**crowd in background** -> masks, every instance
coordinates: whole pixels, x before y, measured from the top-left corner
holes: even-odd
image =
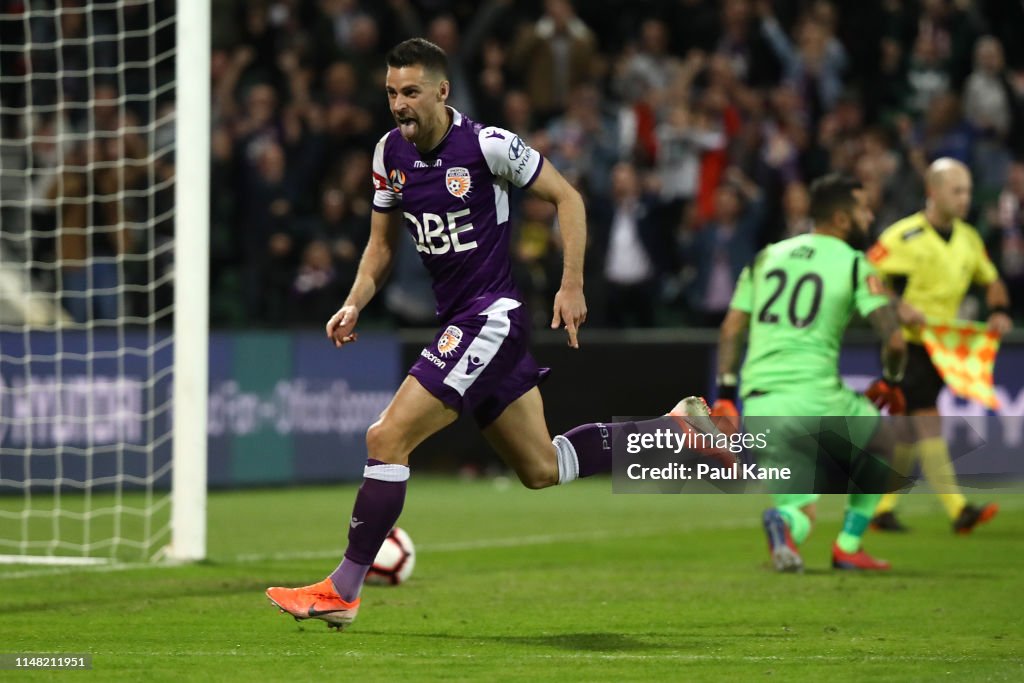
[[[338,307],[354,277],[370,224],[371,156],[376,140],[394,125],[384,93],[384,54],[405,37],[424,36],[444,48],[450,57],[451,105],[474,120],[514,130],[555,164],[583,194],[588,210],[587,289],[591,326],[714,325],[723,318],[738,272],[764,244],[808,230],[808,184],[829,169],[849,172],[864,184],[876,217],[875,232],[924,206],[923,170],[932,159],[948,155],[969,164],[975,180],[972,216],[1011,292],[1024,292],[1024,40],[1024,5],[996,0],[463,0],[214,0],[212,71],[211,315],[219,326],[320,325]],[[515,273],[538,322],[548,314],[562,263],[553,206],[517,192],[510,222]],[[406,241],[387,289],[364,314],[363,321],[433,324],[433,296],[410,239]],[[1013,301],[1020,318],[1024,294]],[[111,249],[131,248],[114,238]]]

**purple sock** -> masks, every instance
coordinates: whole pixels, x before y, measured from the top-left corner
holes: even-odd
[[[620,423],[594,423],[578,426],[563,435],[573,446],[578,464],[578,476],[582,478],[611,471],[613,447],[616,442],[625,439],[626,434],[637,432],[636,422],[622,422]]]
[[[343,560],[330,576],[331,580],[342,599],[350,601],[358,597],[364,578],[386,537],[397,521],[403,508],[409,474],[409,469],[406,465],[389,464],[370,458],[364,472],[364,481],[358,492],[349,524],[348,543]]]

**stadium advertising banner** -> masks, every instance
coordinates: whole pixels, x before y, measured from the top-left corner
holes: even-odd
[[[391,335],[361,334],[359,342],[337,351],[320,333],[223,333],[211,335],[210,394],[208,425],[210,452],[209,476],[211,485],[252,484],[354,480],[361,477],[366,458],[365,431],[384,409],[400,382],[398,341]]]
[[[171,449],[171,400],[173,347],[169,336],[159,333],[96,330],[71,333],[0,334],[0,479],[17,486],[31,480],[33,488],[52,488],[58,479],[65,483],[90,481],[112,486],[119,471],[127,487],[144,486],[147,479],[160,488],[169,485]],[[338,352],[318,333],[215,333],[210,338],[209,482],[212,487],[358,479],[366,460],[364,432],[382,411],[400,381],[398,341],[391,335],[364,334],[358,343]]]

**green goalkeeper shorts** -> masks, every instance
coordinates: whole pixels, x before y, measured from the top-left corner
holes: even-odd
[[[763,436],[756,442],[764,446],[753,450],[758,464],[764,467],[789,468],[790,479],[772,481],[769,492],[779,494],[881,492],[889,485],[891,470],[880,454],[867,452],[879,424],[879,413],[876,407],[862,395],[844,387],[832,391],[773,393],[749,396],[743,402],[744,425],[746,433]]]

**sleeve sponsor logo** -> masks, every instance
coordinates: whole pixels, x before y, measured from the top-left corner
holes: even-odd
[[[879,277],[874,274],[869,274],[866,279],[867,286],[868,290],[871,295],[881,295],[885,293],[885,289]]]
[[[406,175],[399,169],[394,169],[389,172],[390,189],[396,193],[401,193],[406,181]]]
[[[889,254],[888,250],[880,243],[876,243],[867,253],[868,260],[872,263],[878,263],[885,259]]]
[[[372,175],[373,186],[376,191],[380,191],[388,189],[387,179],[379,174],[375,172]]]
[[[515,137],[510,144],[508,151],[508,156],[510,161],[514,161],[522,156],[525,152],[527,148],[519,136],[515,136]]]

